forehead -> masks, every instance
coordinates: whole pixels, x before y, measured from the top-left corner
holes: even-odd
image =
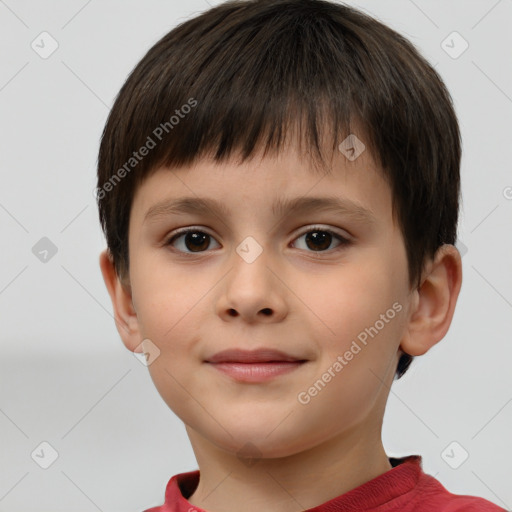
[[[365,211],[376,216],[385,216],[391,207],[391,192],[383,173],[368,150],[364,150],[354,159],[350,159],[340,150],[333,152],[330,158],[321,163],[309,154],[301,153],[295,145],[274,154],[265,155],[261,152],[244,161],[238,155],[220,163],[208,156],[198,159],[189,166],[156,169],[137,189],[132,206],[132,213],[143,221],[148,217],[156,217],[170,213],[171,209],[194,213],[213,209],[224,216],[253,208],[261,213],[269,212],[276,217],[290,211],[343,208],[348,207],[357,215],[364,216]]]

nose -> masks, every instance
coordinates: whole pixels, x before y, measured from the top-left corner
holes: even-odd
[[[254,261],[246,260],[236,252],[230,260],[231,268],[226,276],[222,290],[217,302],[217,314],[225,321],[232,321],[236,319],[249,323],[263,322],[268,323],[282,321],[287,315],[286,287],[283,281],[278,268],[270,259],[265,250]]]

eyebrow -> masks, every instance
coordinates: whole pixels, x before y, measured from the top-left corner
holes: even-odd
[[[280,218],[293,215],[308,213],[328,212],[346,216],[363,223],[372,224],[376,222],[376,216],[369,210],[351,200],[328,196],[326,197],[313,197],[279,198],[272,204],[271,209],[274,216]],[[194,197],[192,196],[166,200],[158,203],[149,208],[143,222],[150,222],[173,215],[188,214],[211,215],[228,217],[231,213],[226,204],[211,198]]]

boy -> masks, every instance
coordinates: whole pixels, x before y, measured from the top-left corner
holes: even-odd
[[[164,401],[184,421],[200,470],[175,476],[168,482],[164,504],[150,512],[190,511],[231,512],[238,511],[503,511],[482,498],[450,494],[438,481],[422,472],[420,457],[388,458],[381,442],[381,427],[392,378],[403,376],[414,356],[422,355],[443,338],[451,322],[462,279],[460,255],[455,247],[459,195],[460,133],[450,97],[437,73],[404,38],[379,22],[347,6],[320,0],[246,0],[224,3],[178,26],[151,48],[126,81],[115,102],[102,137],[98,163],[98,203],[108,248],[100,257],[101,270],[113,304],[117,328],[128,350],[145,353],[151,377]]]

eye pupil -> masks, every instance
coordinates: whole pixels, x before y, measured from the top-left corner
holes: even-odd
[[[199,232],[190,232],[185,235],[185,244],[190,251],[195,249],[199,251],[203,250],[208,248],[209,242],[208,238],[209,236],[208,234]]]
[[[329,247],[331,243],[332,239],[332,235],[325,231],[310,231],[306,236],[306,243],[308,247],[313,250],[323,250]],[[316,248],[311,246],[310,242],[317,244]],[[318,244],[321,246],[318,248]]]

